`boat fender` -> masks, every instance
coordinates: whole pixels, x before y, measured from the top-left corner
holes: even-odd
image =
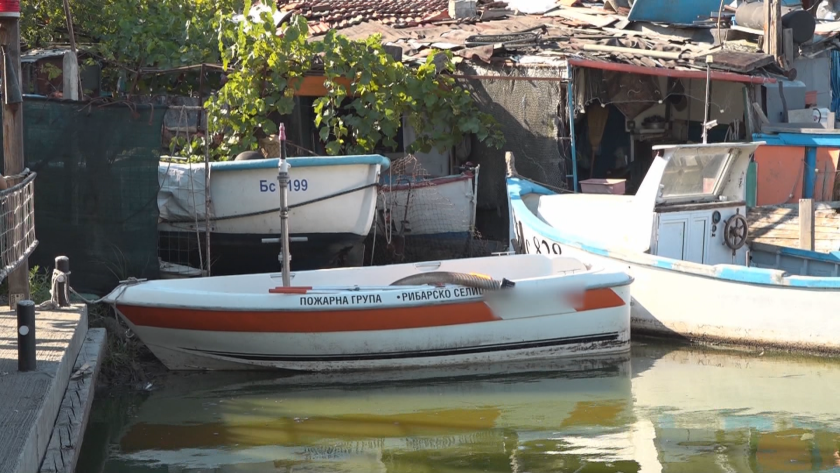
[[[450,284],[486,290],[496,290],[513,287],[515,283],[509,280],[505,279],[501,281],[495,280],[485,275],[470,273],[471,274],[441,271],[435,272],[422,273],[408,276],[391,283],[391,286],[406,285],[419,285],[426,284],[431,285]]]
[[[262,153],[255,151],[245,151],[238,154],[234,159],[234,161],[247,161],[252,160],[265,159]]]

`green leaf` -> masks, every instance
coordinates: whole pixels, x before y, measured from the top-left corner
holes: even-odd
[[[339,142],[333,141],[331,142],[326,144],[326,150],[329,155],[338,155],[341,151],[341,145]]]
[[[300,36],[300,32],[297,28],[291,27],[290,27],[285,30],[285,39],[292,42],[297,41],[297,40]]]

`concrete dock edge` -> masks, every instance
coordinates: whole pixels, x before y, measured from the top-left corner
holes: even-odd
[[[85,341],[73,367],[73,371],[60,408],[40,470],[41,473],[74,473],[79,456],[94,396],[94,388],[106,351],[106,331],[103,327],[88,330]]]
[[[6,464],[0,470],[6,473],[34,473],[38,471],[47,449],[50,438],[73,368],[88,331],[87,307],[83,305],[74,305],[68,308],[56,310],[36,310],[36,336],[38,340],[38,371],[21,374],[10,370],[2,382],[8,382],[6,395],[19,396],[9,401],[20,405],[15,410],[5,413],[9,417],[0,420],[13,423],[5,433],[14,436],[4,440],[0,447],[0,465]],[[7,325],[14,323],[8,314]],[[65,339],[63,333],[68,335],[72,329],[72,334]],[[61,353],[60,358],[56,359],[57,353]],[[12,353],[11,349],[5,353]]]

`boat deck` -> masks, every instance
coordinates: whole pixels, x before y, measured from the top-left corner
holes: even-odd
[[[38,471],[48,447],[53,429],[71,374],[87,333],[87,311],[85,305],[75,305],[62,310],[36,310],[37,370],[30,372],[18,372],[17,333],[17,319],[14,311],[6,310],[0,312],[0,427],[0,473],[28,473]]]
[[[765,206],[749,209],[747,217],[749,225],[748,241],[792,248],[800,248],[799,241],[799,213],[798,204],[785,204],[783,205]],[[823,253],[828,253],[840,250],[840,202],[821,202],[814,204],[815,216],[814,220],[815,228],[815,251]]]

